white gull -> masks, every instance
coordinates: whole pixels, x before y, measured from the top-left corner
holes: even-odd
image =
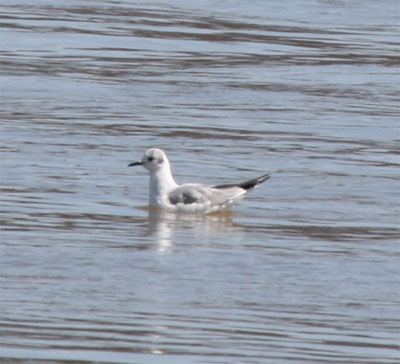
[[[228,209],[234,204],[243,199],[248,191],[270,178],[268,174],[236,184],[226,184],[209,187],[201,184],[177,184],[172,174],[169,161],[164,151],[156,148],[151,148],[146,151],[140,161],[130,163],[129,166],[135,166],[140,165],[147,169],[150,173],[149,205],[164,210],[172,212],[185,212],[194,213],[199,212],[208,214]]]

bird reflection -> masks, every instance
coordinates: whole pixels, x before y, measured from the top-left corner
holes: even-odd
[[[149,208],[148,213],[148,235],[154,238],[157,245],[157,251],[164,252],[170,251],[173,246],[178,230],[189,230],[191,237],[205,240],[205,239],[216,235],[225,233],[234,227],[232,220],[232,214],[229,210],[221,213],[211,215],[193,214],[178,214],[165,211],[155,208]]]

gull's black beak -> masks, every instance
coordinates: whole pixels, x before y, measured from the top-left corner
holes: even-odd
[[[137,162],[133,162],[128,165],[128,167],[140,165],[144,164],[140,161],[135,161]]]

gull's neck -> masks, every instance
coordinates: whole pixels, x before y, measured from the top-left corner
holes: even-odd
[[[151,171],[150,176],[149,202],[151,206],[155,206],[162,207],[162,202],[166,195],[178,186],[173,177],[171,171],[169,163],[166,159],[163,165],[159,170]]]

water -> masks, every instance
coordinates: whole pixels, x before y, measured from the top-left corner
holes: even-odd
[[[67,1],[2,1],[1,115],[2,213],[1,254],[1,357],[3,363],[396,363],[399,359],[399,200],[398,193],[399,139],[399,7],[396,1],[253,1],[196,2],[172,1]],[[145,169],[126,167],[152,145],[167,149],[178,182],[229,183],[271,172],[271,177],[229,213],[209,216],[176,216],[147,210],[147,175]]]

